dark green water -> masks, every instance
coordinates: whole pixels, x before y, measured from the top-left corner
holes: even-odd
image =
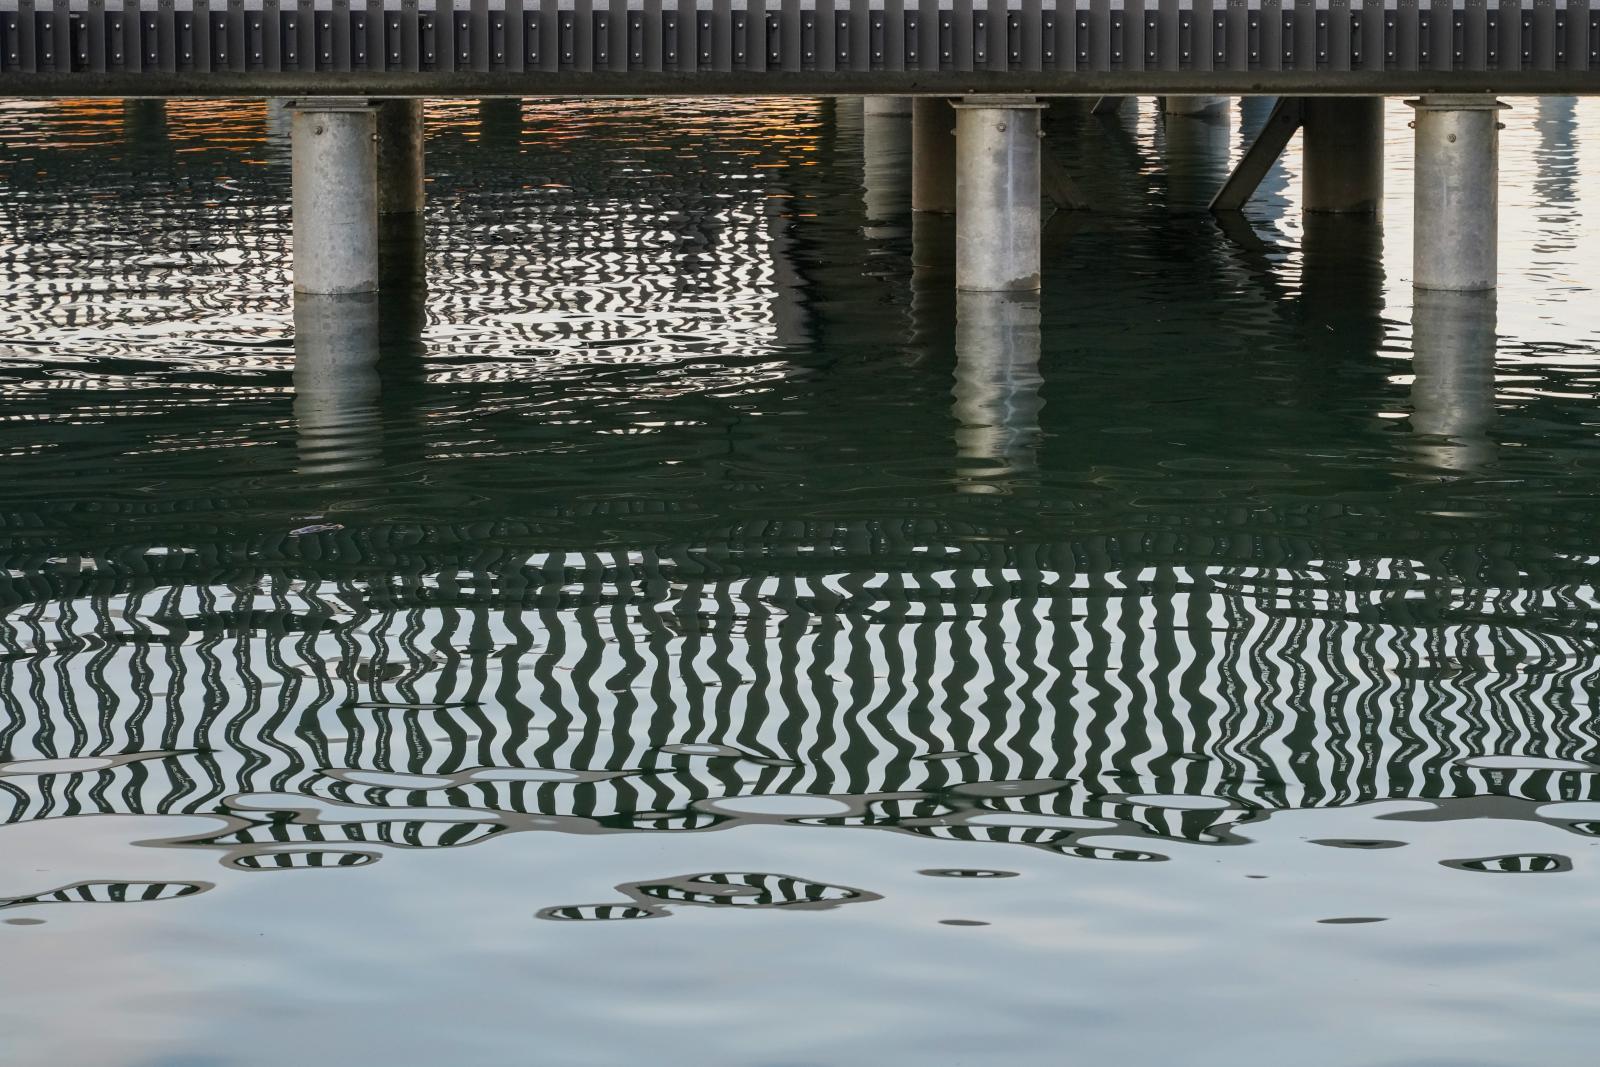
[[[1600,649],[1597,645],[1600,203],[1591,191],[1600,105],[1519,99],[1505,119],[1499,297],[1411,297],[1407,110],[1393,103],[1385,222],[1301,222],[1296,154],[1270,178],[1245,227],[1224,229],[1200,209],[1267,110],[1251,100],[1221,124],[1065,108],[1047,118],[1048,143],[1101,211],[1051,220],[1039,298],[954,296],[951,222],[908,214],[904,147],[894,129],[827,102],[441,104],[430,109],[427,230],[391,229],[381,299],[290,306],[287,134],[281,112],[249,104],[4,104],[0,151],[0,1058],[9,1065],[547,1064],[1515,1064],[1575,1062],[1600,1033]]]

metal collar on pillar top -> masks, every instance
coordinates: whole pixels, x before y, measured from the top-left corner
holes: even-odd
[[[1042,110],[1049,106],[1047,102],[1041,101],[1036,97],[1031,95],[983,94],[963,96],[949,101],[952,107],[958,109],[1023,109]]]
[[[292,98],[285,101],[285,107],[290,110],[324,112],[363,112],[375,110],[379,101],[361,97],[310,97],[306,98]]]
[[[1493,95],[1453,95],[1436,94],[1405,100],[1406,105],[1418,111],[1491,111],[1508,110],[1512,106],[1499,100]]]

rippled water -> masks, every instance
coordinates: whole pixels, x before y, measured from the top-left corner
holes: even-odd
[[[391,228],[381,300],[291,306],[284,112],[260,103],[0,103],[0,945],[0,1055],[7,1064],[556,1063],[792,1064],[1061,1063],[1511,1064],[1573,1062],[1600,1032],[1600,650],[1597,645],[1600,204],[1581,178],[1600,169],[1600,102],[1513,100],[1502,147],[1502,286],[1497,297],[1411,297],[1409,112],[1391,102],[1385,222],[1301,221],[1293,152],[1239,225],[1221,227],[1202,207],[1268,109],[1249,100],[1224,124],[1057,107],[1046,143],[1100,210],[1051,219],[1039,299],[953,295],[951,222],[909,215],[903,129],[827,101],[430,104],[427,228]]]

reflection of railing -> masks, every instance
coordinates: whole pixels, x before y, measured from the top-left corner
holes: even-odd
[[[242,824],[207,843],[230,848],[337,840],[421,846],[468,843],[503,829],[691,830],[766,817],[727,798],[826,793],[845,802],[801,820],[1073,849],[1103,830],[1218,841],[1253,810],[1494,793],[1548,801],[1600,795],[1596,775],[1463,763],[1470,753],[1592,761],[1600,742],[1587,691],[1596,674],[1592,633],[1570,621],[1597,606],[1591,584],[1515,589],[1470,588],[1395,558],[1289,567],[1174,565],[1066,573],[1011,557],[976,566],[927,544],[914,565],[879,571],[746,560],[739,575],[653,552],[524,555],[491,569],[399,573],[386,582],[261,570],[222,581],[177,582],[86,567],[0,580],[0,754],[0,821],[96,812],[193,813],[229,808]],[[297,812],[292,823],[258,821],[271,811]],[[27,760],[98,760],[60,767]]]

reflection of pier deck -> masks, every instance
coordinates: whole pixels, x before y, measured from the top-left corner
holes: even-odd
[[[1274,564],[1118,558],[1114,539],[1092,538],[1055,549],[927,543],[889,545],[884,560],[822,544],[785,562],[682,549],[596,553],[500,549],[494,558],[439,566],[346,554],[343,534],[326,534],[329,559],[223,567],[211,549],[60,566],[0,580],[0,748],[9,760],[101,758],[101,764],[0,774],[0,821],[94,812],[202,813],[225,807],[245,820],[219,846],[341,840],[419,846],[467,843],[506,829],[689,830],[773,817],[735,797],[829,793],[848,807],[817,821],[1072,849],[1107,826],[1049,820],[1105,819],[1124,833],[1218,841],[1232,824],[1274,809],[1491,794],[1545,801],[1597,798],[1595,775],[1475,764],[1469,752],[1592,762],[1600,745],[1590,704],[1593,635],[1545,621],[1547,604],[1596,604],[1588,583],[1500,589],[1416,560],[1382,559]],[[253,821],[271,811],[297,812],[291,823]]]

